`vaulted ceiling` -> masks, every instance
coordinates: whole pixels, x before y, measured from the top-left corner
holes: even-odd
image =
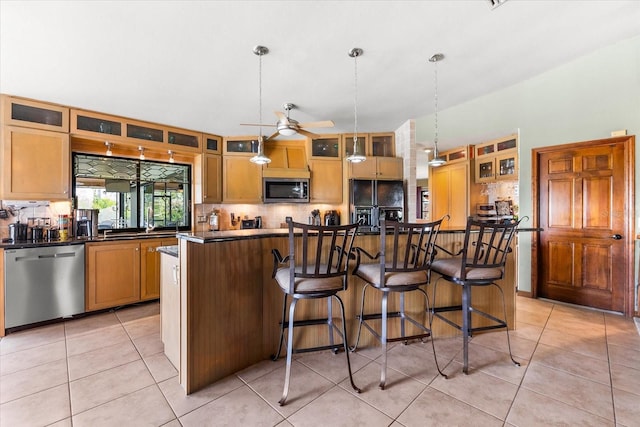
[[[358,130],[366,132],[394,130],[407,120],[433,113],[434,83],[433,66],[427,59],[437,51],[446,57],[439,65],[439,107],[443,109],[533,77],[606,45],[640,34],[640,1],[553,1],[511,0],[492,10],[488,0],[456,1],[9,1],[0,1],[0,91],[7,93],[223,135],[252,135],[258,130],[239,123],[258,123],[259,59],[252,51],[255,45],[266,45],[271,52],[262,58],[262,87],[263,123],[276,124],[275,112],[288,102],[299,106],[290,115],[300,122],[333,119],[335,128],[317,132],[352,132],[354,127],[354,60],[347,55],[350,48],[361,47],[365,54],[358,59]]]

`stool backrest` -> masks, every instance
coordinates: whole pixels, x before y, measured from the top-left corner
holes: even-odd
[[[292,294],[294,289],[294,282],[296,277],[321,279],[342,276],[343,280],[343,290],[347,285],[347,274],[349,260],[358,225],[354,224],[332,226],[312,225],[295,222],[288,220],[289,232],[289,253],[290,289]]]
[[[433,222],[423,223],[408,223],[380,221],[380,256],[381,272],[380,283],[384,283],[384,272],[395,272],[428,271],[436,253],[435,247],[436,239],[444,218]]]
[[[511,242],[517,230],[519,224],[521,220],[507,223],[492,223],[474,220],[472,217],[468,217],[463,247],[461,251],[461,260],[462,264],[460,272],[461,276],[460,279],[465,280],[468,269],[489,268],[500,269],[503,275],[507,255],[511,250]]]

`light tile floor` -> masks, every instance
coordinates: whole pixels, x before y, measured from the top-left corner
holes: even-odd
[[[178,383],[177,372],[164,355],[160,336],[159,303],[151,303],[14,333],[0,340],[0,426],[195,426],[220,425],[265,426],[441,426],[450,425],[499,426],[575,425],[586,426],[640,426],[640,336],[633,321],[616,315],[519,297],[517,301],[517,328],[511,335],[514,355],[523,365],[515,368],[508,357],[504,330],[478,335],[470,341],[470,375],[461,374],[461,338],[435,339],[439,361],[449,376],[448,381],[437,375],[430,343],[395,344],[389,351],[387,387],[383,392],[376,386],[380,376],[379,348],[363,349],[351,354],[355,380],[364,392],[354,395],[346,375],[344,354],[308,353],[294,360],[288,405],[278,406],[284,379],[284,361],[264,361],[186,397]]]

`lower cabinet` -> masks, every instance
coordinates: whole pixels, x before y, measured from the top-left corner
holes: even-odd
[[[160,298],[160,255],[156,250],[158,246],[175,244],[177,239],[150,239],[152,240],[120,241],[86,243],[85,248],[86,253],[85,284],[86,310],[90,311],[113,307],[145,300]]]
[[[179,258],[162,252],[161,257],[161,271],[160,275],[161,293],[160,303],[161,317],[161,338],[164,345],[164,353],[177,370],[180,368],[180,285]]]

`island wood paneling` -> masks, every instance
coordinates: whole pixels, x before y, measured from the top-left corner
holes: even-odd
[[[282,311],[283,293],[272,278],[273,262],[272,249],[277,248],[284,257],[288,252],[288,241],[286,237],[267,236],[250,239],[205,243],[196,243],[181,239],[181,347],[180,382],[188,394],[261,360],[267,359],[277,351]],[[363,282],[350,274],[348,290],[339,294],[345,304],[348,337],[352,345],[358,331],[356,315],[359,311]],[[504,291],[507,305],[507,319],[512,328],[515,323],[515,251],[508,259],[505,278],[498,283]],[[295,328],[294,345],[303,347],[328,344],[327,325]],[[476,307],[503,318],[501,301],[497,289],[487,288],[474,289],[473,302]],[[296,319],[326,317],[326,300],[302,301],[296,306]],[[460,288],[439,280],[436,306],[460,304]],[[405,309],[414,317],[428,321],[424,308],[424,299],[421,293],[411,292],[406,295]],[[460,250],[464,233],[440,233],[437,243],[451,251]],[[354,244],[372,253],[378,252],[379,240],[378,235],[358,235]],[[436,319],[432,325],[435,338],[456,336],[462,333]],[[364,312],[380,312],[380,292],[369,290]],[[369,332],[363,329],[359,348],[378,345]],[[333,317],[338,325],[341,321],[338,305],[334,302]],[[431,300],[433,295],[433,283],[438,277],[435,273],[431,284],[425,287]],[[399,333],[397,322],[391,321],[389,334]],[[397,307],[398,298],[389,298],[390,311]],[[474,318],[474,326],[480,326],[484,320]],[[450,313],[455,317],[460,321],[460,314]]]

